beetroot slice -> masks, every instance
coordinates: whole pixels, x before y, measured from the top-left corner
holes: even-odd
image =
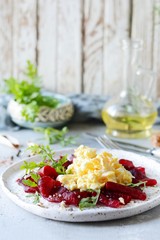
[[[124,202],[124,206],[125,205],[131,201],[132,199],[132,197],[130,195],[118,192],[108,191],[110,190],[108,190],[104,187],[103,189],[102,187],[101,193],[103,194],[108,198],[115,199],[119,200],[119,198],[123,198]]]
[[[69,161],[67,161],[63,164],[63,168],[64,166],[66,170],[70,164],[71,165],[73,162],[68,160]]]
[[[63,196],[63,199],[67,205],[71,205],[78,206],[78,205],[80,201],[80,196],[78,199],[78,192],[74,191],[65,191],[62,196]]]
[[[146,198],[146,194],[139,189],[138,189],[131,187],[127,186],[112,182],[107,182],[105,185],[106,189],[111,191],[118,192],[130,195],[133,199],[145,200]]]
[[[54,193],[47,198],[45,199],[48,200],[50,202],[52,202],[59,203],[63,201],[63,194],[67,189],[66,188],[62,186],[63,187],[57,188],[57,189]]]
[[[137,167],[135,168],[143,174],[146,175],[145,170],[145,168],[140,166],[141,167]]]
[[[48,176],[54,179],[56,179],[58,175],[58,174],[54,168],[48,165],[47,165],[43,167],[38,171],[38,173],[41,177],[46,176]]]
[[[132,182],[135,183],[137,183],[141,181],[144,182],[146,182],[146,186],[154,186],[158,183],[157,182],[155,179],[151,179],[147,177],[144,173],[141,172],[143,171],[138,169],[140,168],[135,168],[130,171],[135,178],[133,178]]]
[[[120,159],[119,162],[121,164],[125,167],[125,169],[129,170],[134,168],[135,167],[132,161],[124,159]]]
[[[158,183],[157,182],[155,179],[151,179],[147,177],[145,172],[145,168],[140,166],[139,167],[135,167],[132,161],[124,159],[120,159],[119,162],[121,164],[125,167],[125,169],[131,172],[131,173],[134,177],[132,181],[133,183],[137,183],[141,181],[144,182],[146,182],[146,186],[154,186]],[[143,184],[142,185],[143,187]]]
[[[107,197],[111,199],[115,199],[119,200],[121,197],[124,201],[124,205],[125,205],[131,201],[132,199],[133,198],[129,195],[123,193],[108,191],[103,191],[102,193]]]
[[[39,192],[38,186],[34,187],[32,187],[28,186],[23,183],[23,180],[31,180],[32,182],[36,182],[29,176],[26,178],[22,177],[21,179],[17,179],[18,184],[21,185],[26,193],[34,193]]]
[[[121,205],[120,201],[116,199],[112,199],[108,198],[103,194],[101,193],[99,197],[98,203],[99,203],[108,207],[117,208],[119,208]]]
[[[145,182],[146,182],[146,186],[155,186],[157,184],[157,180],[148,178],[147,177],[142,180]]]
[[[40,192],[43,197],[49,197],[49,195],[53,194],[54,191],[61,186],[61,183],[60,182],[55,180],[48,176],[45,176],[41,178],[38,182],[38,187]]]
[[[71,205],[78,206],[81,199],[84,198],[90,197],[94,195],[94,192],[83,191],[81,192],[80,190],[76,190],[70,191],[66,188],[62,186],[55,192],[54,193],[54,194],[49,196],[47,199],[49,202],[60,202],[64,201],[66,205]]]

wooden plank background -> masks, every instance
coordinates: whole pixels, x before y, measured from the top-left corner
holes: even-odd
[[[144,49],[142,58],[144,67],[152,69],[156,72],[156,77],[153,92],[155,98],[160,96],[160,0],[72,0],[0,0],[0,82],[2,83],[3,79],[11,75],[18,77],[22,76],[23,70],[28,59],[37,64],[39,73],[43,78],[43,84],[45,88],[57,92],[67,94],[74,93],[105,94],[107,95],[114,94],[121,89],[122,85],[121,70],[121,56],[119,46],[120,39],[128,37],[142,39],[144,43]]]

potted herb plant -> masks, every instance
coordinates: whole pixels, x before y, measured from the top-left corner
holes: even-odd
[[[72,117],[73,113],[73,107],[72,103],[70,99],[62,95],[56,94],[42,90],[40,77],[38,76],[37,69],[30,61],[27,61],[27,65],[26,69],[24,73],[24,79],[20,80],[13,77],[11,77],[5,80],[6,91],[13,96],[13,99],[9,102],[8,107],[8,111],[13,121],[19,125],[30,128],[35,127],[39,127],[54,126],[54,127],[62,125]]]

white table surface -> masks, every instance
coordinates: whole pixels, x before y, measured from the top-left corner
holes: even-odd
[[[42,218],[32,214],[24,210],[17,206],[9,199],[6,196],[0,188],[0,240],[9,240],[13,239],[17,240],[21,239],[26,240],[31,240],[35,239],[44,240],[80,240],[87,239],[98,240],[96,239],[104,240],[108,239],[129,240],[156,240],[160,239],[160,206],[139,215],[124,219],[111,221],[91,223],[74,223],[60,222]],[[105,127],[100,124],[83,124],[77,125],[75,124],[70,127],[70,134],[78,135],[77,140],[77,145],[83,144],[94,147],[99,147],[98,143],[91,139],[84,137],[83,132],[90,132],[98,134],[103,134],[105,131]],[[37,142],[41,135],[29,130],[21,130],[17,132],[11,132],[1,131],[0,133],[9,134],[16,137],[25,146],[28,141],[32,141]],[[10,164],[6,162],[2,163],[1,161],[6,157],[16,152],[7,147],[0,145],[0,173]],[[139,143],[145,146],[151,146],[149,139],[145,140],[132,140],[129,142]],[[63,147],[56,145],[52,148],[59,149]],[[18,161],[18,159],[14,159],[13,162]]]

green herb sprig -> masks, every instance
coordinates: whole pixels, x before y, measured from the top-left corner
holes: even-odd
[[[55,168],[56,172],[59,174],[65,174],[66,172],[66,170],[64,166],[63,165],[66,161],[67,163],[67,155],[64,156],[57,161],[54,158],[54,154],[55,154],[53,150],[51,149],[49,145],[41,145],[35,144],[33,145],[28,147],[27,150],[32,151],[30,152],[34,155],[39,154],[42,158],[44,160],[39,163],[34,162],[30,162],[24,161],[24,164],[19,168],[22,170],[26,170],[26,174],[33,174],[31,173],[34,169],[43,167],[44,166],[49,165]]]
[[[85,198],[82,198],[79,204],[80,211],[81,210],[82,210],[86,208],[91,208],[95,206],[96,206],[97,203],[99,198],[100,193],[100,189],[95,192],[97,192],[96,196],[89,197]],[[93,190],[88,190],[91,191]]]
[[[55,152],[51,149],[49,145],[42,145],[34,144],[30,146],[25,150],[30,150],[33,156],[34,155],[40,155],[42,157],[43,161],[46,161],[47,159],[47,163],[49,162],[53,163],[51,162],[55,162],[54,157]]]
[[[28,174],[33,170],[37,168],[40,168],[46,165],[45,162],[41,161],[43,162],[38,163],[34,162],[29,162],[25,161],[24,161],[22,166],[21,164],[20,170],[25,170],[26,172],[26,174]]]
[[[33,129],[37,132],[45,134],[44,135],[44,137],[48,144],[52,144],[59,143],[63,146],[72,145],[76,143],[75,138],[77,137],[73,136],[67,136],[67,135],[69,131],[69,130],[66,126],[64,127],[60,130],[53,128],[47,127],[49,128],[37,128]]]
[[[36,193],[27,195],[26,197],[33,197],[33,202],[34,204],[38,204],[40,201],[40,195],[37,191]]]
[[[30,172],[30,177],[35,181],[33,181],[30,179],[24,179],[22,180],[23,184],[24,184],[30,187],[37,187],[38,185],[38,181],[40,178],[39,174],[32,172]]]
[[[33,181],[29,179],[24,179],[23,181],[22,179],[23,184],[24,184],[30,187],[37,187],[38,186],[37,183],[36,183]]]
[[[146,185],[146,181],[141,181],[137,183],[132,183],[128,184],[128,186],[133,187],[144,187],[145,189]]]

